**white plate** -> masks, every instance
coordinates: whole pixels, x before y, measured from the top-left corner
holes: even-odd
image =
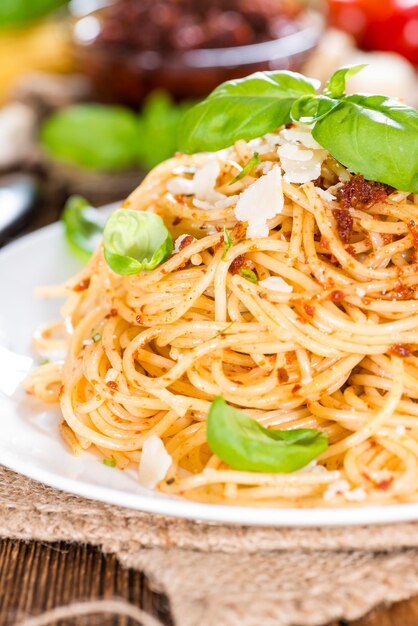
[[[48,408],[23,393],[19,384],[33,361],[30,345],[33,332],[40,324],[57,318],[60,302],[36,299],[33,293],[36,286],[59,283],[78,270],[78,264],[67,252],[60,224],[55,224],[16,241],[0,252],[0,414],[1,421],[0,463],[20,473],[58,489],[90,498],[139,510],[200,520],[261,525],[294,526],[344,525],[418,520],[418,504],[320,509],[284,509],[200,504],[148,490],[138,485],[134,470],[122,472],[106,466],[92,453],[86,452],[75,458],[65,447],[58,434],[59,410]]]

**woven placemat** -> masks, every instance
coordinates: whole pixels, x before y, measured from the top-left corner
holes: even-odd
[[[152,515],[101,503],[70,495],[38,483],[0,467],[0,536],[27,540],[88,542],[116,555],[124,566],[143,571],[149,578],[154,589],[167,594],[176,626],[312,626],[339,618],[356,619],[381,603],[397,601],[418,593],[418,524],[410,523],[340,528],[265,528],[211,524]]]

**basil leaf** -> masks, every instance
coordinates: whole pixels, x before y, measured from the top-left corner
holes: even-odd
[[[93,208],[87,200],[81,196],[76,195],[70,197],[66,203],[61,218],[64,225],[66,239],[71,249],[74,253],[82,262],[87,262],[101,240],[104,226],[106,219],[97,209]]]
[[[128,168],[137,164],[140,141],[139,126],[137,117],[133,112],[126,108],[119,106],[110,106],[86,103],[72,106],[61,110],[54,114],[42,124],[40,132],[41,145],[51,157],[83,167],[98,170],[115,170]]]
[[[207,422],[207,441],[212,452],[233,469],[245,471],[284,473],[292,472],[305,466],[327,448],[328,444],[327,435],[319,430],[309,429],[287,430],[283,431],[267,429],[244,413],[228,405],[222,397],[218,397],[212,402],[209,412]]]
[[[170,234],[160,216],[151,212],[122,209],[118,209],[108,218],[104,230],[104,254],[106,261],[112,270],[118,274],[123,275],[135,274],[141,271],[153,269],[163,262],[171,253],[173,249],[173,242]]]
[[[0,5],[0,27],[20,26],[36,19],[41,18],[60,7],[68,3],[68,0],[1,0]]]
[[[138,146],[138,157],[139,161],[145,168],[150,169],[162,161],[171,157],[175,152],[177,148],[178,128],[180,121],[186,111],[192,107],[191,103],[186,101],[185,102],[175,103],[167,92],[161,91],[154,91],[147,98],[138,119],[140,139]]]
[[[260,162],[259,156],[258,152],[254,152],[253,156],[249,159],[242,169],[227,185],[232,185],[239,181],[247,175],[251,173],[251,172]]]
[[[326,83],[323,93],[327,96],[339,98],[344,95],[346,86],[346,80],[358,73],[368,65],[366,64],[359,64],[357,65],[352,65],[344,66],[335,71],[334,73]]]
[[[246,268],[241,268],[239,272],[240,275],[247,280],[252,283],[257,284],[258,281],[257,276],[253,270]]]
[[[249,140],[265,134],[290,121],[290,110],[293,103],[300,97],[307,94],[314,94],[319,82],[297,73],[285,71],[272,71],[270,72],[257,72],[245,78],[225,82],[218,87],[203,101],[188,111],[183,118],[179,135],[179,146],[182,151],[188,153],[203,151],[215,151],[229,146],[239,139]]]
[[[338,105],[340,101],[336,99],[332,99],[326,96],[320,95],[314,96],[313,94],[308,96],[304,96],[295,102],[292,106],[290,115],[292,120],[297,122],[300,121],[306,124],[312,124],[325,116],[334,108]]]
[[[352,172],[363,174],[366,179],[382,182],[401,190],[418,193],[418,111],[391,98],[380,95],[366,95],[356,94],[343,97],[338,105],[316,122],[312,132],[313,136],[323,148],[327,149],[332,155]]]

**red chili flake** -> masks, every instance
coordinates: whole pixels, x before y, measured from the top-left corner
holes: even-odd
[[[88,288],[90,284],[90,278],[88,278],[81,280],[73,289],[73,291],[77,292],[81,292],[87,289],[89,289]]]
[[[329,250],[330,245],[329,244],[329,240],[326,238],[322,236],[321,235],[320,241],[320,245],[325,249]]]
[[[409,347],[405,344],[400,343],[398,344],[393,344],[390,348],[388,352],[392,355],[402,357],[408,357],[412,355],[412,353]]]
[[[114,381],[109,381],[105,384],[110,388],[116,390],[118,387],[117,383]]]
[[[289,378],[289,376],[287,370],[284,368],[278,368],[277,373],[279,383],[284,383],[288,382]]]
[[[246,259],[244,255],[239,255],[234,259],[230,265],[229,270],[230,273],[235,274],[239,273],[240,269],[245,265]]]
[[[388,294],[390,298],[394,298],[398,300],[405,300],[414,299],[415,293],[415,288],[411,286],[408,286],[399,281],[395,289]]]
[[[394,480],[394,478],[393,476],[386,479],[385,479],[376,483],[376,487],[380,490],[387,491],[389,488],[392,484]]]
[[[336,222],[337,230],[340,238],[343,243],[348,243],[351,237],[353,228],[353,218],[348,209],[344,208],[332,208],[332,214]]]
[[[240,221],[236,223],[230,232],[230,235],[233,241],[239,241],[246,238],[246,227],[244,223]]]
[[[186,235],[181,241],[179,245],[179,251],[180,251],[192,243],[194,239],[193,236],[189,235]]]
[[[315,307],[311,305],[307,304],[304,304],[304,309],[307,314],[308,315],[312,317],[314,316],[315,312]]]
[[[292,393],[295,394],[301,389],[301,385],[300,384],[296,384],[292,389]]]
[[[393,237],[391,234],[387,233],[383,233],[381,236],[383,243],[383,245],[387,245],[393,242]]]
[[[142,323],[142,319],[141,315],[137,315],[135,319],[137,323],[141,325]]]
[[[408,229],[409,230],[412,237],[412,241],[414,248],[418,248],[418,227],[415,222],[416,221],[410,220],[407,225]]]
[[[346,251],[352,256],[356,256],[356,252],[354,247],[352,245],[348,245],[350,246],[347,246]]]
[[[345,296],[343,292],[339,290],[335,290],[331,292],[330,297],[331,300],[337,302],[343,300]]]
[[[378,202],[384,201],[393,190],[390,186],[378,182],[365,180],[362,175],[355,175],[338,190],[337,195],[337,199],[342,207],[346,209],[350,207],[361,209],[368,208]]]
[[[109,319],[110,317],[114,317],[118,315],[118,313],[117,309],[113,308],[112,308],[109,313],[105,316],[105,319]]]

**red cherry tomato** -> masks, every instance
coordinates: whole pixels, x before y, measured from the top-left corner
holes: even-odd
[[[329,0],[329,6],[330,24],[353,35],[361,48],[368,50],[380,50],[397,52],[418,66],[418,0]]]

